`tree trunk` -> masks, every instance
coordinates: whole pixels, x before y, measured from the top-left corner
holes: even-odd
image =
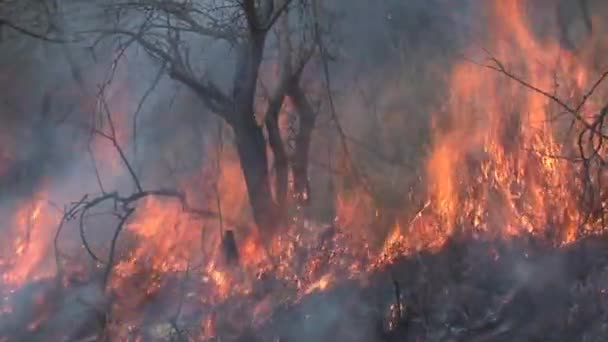
[[[279,208],[274,200],[270,184],[266,143],[262,128],[257,123],[254,112],[254,101],[258,79],[259,69],[262,59],[266,33],[252,28],[250,41],[240,47],[240,54],[235,75],[233,93],[234,108],[228,121],[234,130],[238,155],[245,180],[249,199],[255,221],[263,238],[268,241],[277,230],[280,224]],[[252,5],[250,1],[244,4]],[[249,20],[256,20],[252,16]]]
[[[232,127],[235,131],[237,151],[245,180],[249,199],[255,221],[263,237],[268,238],[272,236],[276,231],[279,225],[279,210],[273,198],[270,183],[270,179],[268,169],[268,159],[266,151],[266,142],[263,135],[262,128],[258,125],[252,115],[251,118],[244,117]]]
[[[299,127],[295,141],[295,153],[292,164],[292,169],[294,181],[294,191],[296,198],[301,205],[308,205],[310,202],[310,186],[308,176],[308,160],[312,133],[315,125],[316,114],[301,87],[297,84],[290,87],[289,94],[292,99],[298,114],[299,122]]]
[[[278,113],[283,101],[283,97],[275,103],[270,104],[278,107],[277,111],[270,110],[265,122],[268,133],[268,142],[273,153],[274,157],[275,183],[275,198],[281,214],[285,211],[287,201],[288,181],[289,166],[287,154],[280,134],[280,130],[278,124]]]

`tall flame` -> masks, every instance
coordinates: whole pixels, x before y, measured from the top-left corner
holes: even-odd
[[[211,163],[190,179],[179,180],[189,199],[219,213],[215,219],[196,217],[185,211],[179,201],[149,197],[139,202],[120,237],[106,294],[114,300],[109,311],[122,323],[115,333],[121,339],[131,333],[128,327],[174,316],[180,310],[196,319],[203,336],[210,338],[221,330],[221,324],[242,328],[257,322],[274,308],[317,291],[324,291],[340,280],[357,278],[363,272],[373,272],[400,257],[423,250],[440,250],[451,237],[473,237],[508,238],[523,234],[547,235],[557,245],[568,244],[586,232],[602,229],[581,209],[581,166],[561,156],[574,158],[579,151],[578,141],[570,132],[584,126],[568,115],[561,115],[562,108],[548,97],[552,96],[574,106],[584,100],[588,102],[580,109],[587,119],[599,111],[600,105],[584,94],[594,84],[596,49],[607,45],[596,37],[582,43],[578,53],[564,50],[553,35],[541,36],[530,23],[525,0],[494,0],[485,3],[492,22],[491,33],[482,42],[485,67],[466,61],[454,62],[447,80],[447,95],[431,118],[432,144],[424,165],[424,180],[428,196],[413,217],[397,217],[391,230],[379,246],[371,242],[370,235],[379,235],[373,227],[381,213],[369,193],[350,189],[336,195],[336,219],[325,226],[311,221],[296,221],[269,241],[261,241],[251,222],[243,177],[234,148],[227,147],[217,156],[215,146],[205,154],[220,158],[221,163]],[[48,204],[49,195],[43,189],[30,200],[20,203],[9,224],[11,239],[3,243],[0,258],[1,284],[12,289],[56,275],[52,246],[60,214]],[[130,106],[129,93],[122,86],[114,89],[115,97],[110,96],[119,145],[128,146],[128,124],[125,115]],[[115,175],[125,168],[112,145],[106,142],[94,148],[95,155]],[[236,268],[223,261],[226,230],[234,230],[239,250],[240,263]],[[95,247],[104,262],[109,248],[107,244]],[[97,279],[100,267],[90,267],[88,277]],[[112,220],[99,219],[99,224],[114,229]],[[4,167],[4,151],[0,151],[0,176]],[[165,296],[181,298],[167,304]],[[36,319],[31,326],[36,330],[40,322]],[[605,86],[596,91],[606,95]],[[86,255],[81,247],[75,253]]]
[[[576,150],[572,139],[564,138],[573,117],[561,118],[557,115],[561,109],[548,96],[520,83],[524,82],[533,87],[551,93],[569,103],[582,102],[582,91],[589,88],[590,70],[583,54],[575,55],[561,48],[556,39],[539,39],[526,21],[525,0],[510,1],[494,1],[490,7],[495,26],[491,38],[484,43],[491,55],[482,62],[492,68],[486,68],[467,62],[455,65],[450,81],[447,110],[434,118],[445,125],[434,129],[434,147],[428,160],[427,171],[434,212],[438,214],[448,233],[467,227],[500,236],[554,229],[561,229],[560,242],[568,242],[574,239],[576,226],[580,221],[578,202],[579,191],[573,183],[577,166],[558,157],[571,155]],[[597,110],[590,101],[583,110]]]
[[[33,199],[22,204],[15,213],[11,232],[6,236],[14,238],[6,240],[12,244],[4,247],[2,261],[7,268],[2,275],[2,282],[12,287],[23,286],[26,282],[46,277],[52,276],[55,271],[54,262],[49,260],[52,255],[52,241],[54,234],[53,228],[57,221],[57,216],[53,209],[46,202],[46,193],[39,193]]]

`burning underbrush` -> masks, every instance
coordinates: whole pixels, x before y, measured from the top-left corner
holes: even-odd
[[[565,245],[544,235],[522,232],[506,238],[477,232],[470,227],[448,237],[425,211],[432,207],[427,203],[411,219],[407,231],[398,225],[393,228],[382,246],[376,247],[340,226],[341,220],[330,226],[301,222],[295,223],[269,244],[262,243],[253,230],[242,239],[231,230],[219,235],[199,228],[209,223],[185,209],[179,200],[149,198],[143,200],[116,244],[101,235],[93,235],[92,228],[117,227],[106,217],[104,225],[90,225],[86,231],[91,255],[73,245],[55,245],[56,259],[50,258],[60,219],[57,210],[39,199],[25,211],[17,211],[15,219],[25,230],[16,232],[15,257],[3,258],[2,315],[0,329],[4,340],[61,340],[90,341],[102,339],[156,341],[175,340],[306,341],[310,340],[391,341],[448,340],[503,341],[567,336],[572,339],[607,337],[608,328],[602,324],[606,306],[608,240],[601,235],[590,236]],[[68,234],[73,218],[64,224],[62,234]]]
[[[44,235],[44,228],[56,226],[39,220],[41,211],[48,210],[52,213],[57,209],[36,207],[31,215],[25,217],[27,232],[16,232],[37,238],[30,240],[17,240],[15,260],[6,257],[3,285],[2,335],[9,340],[100,338],[101,332],[114,339],[142,338],[146,340],[167,339],[171,336],[196,336],[203,339],[211,339],[218,335],[228,339],[266,322],[280,307],[297,302],[309,294],[329,288],[339,279],[354,278],[370,264],[365,245],[357,246],[349,236],[332,227],[325,228],[309,225],[287,233],[268,246],[251,237],[236,241],[232,231],[226,231],[221,242],[217,234],[196,228],[204,224],[204,220],[184,212],[179,202],[152,200],[142,203],[140,211],[126,227],[120,243],[112,246],[113,256],[105,257],[109,250],[95,244],[87,245],[92,255],[69,255],[66,246],[55,245],[57,259],[39,260],[48,253],[40,247],[51,245],[56,235]],[[36,240],[46,236],[47,241]]]
[[[177,256],[160,258],[157,253],[145,254],[146,242],[135,243],[117,261],[112,279],[105,291],[102,285],[106,267],[77,268],[82,262],[65,267],[58,276],[14,277],[4,279],[1,328],[4,340],[59,340],[92,341],[101,339],[153,341],[157,340],[322,341],[501,341],[545,339],[602,341],[608,334],[605,322],[608,306],[608,240],[602,236],[588,237],[558,249],[544,237],[523,235],[505,240],[464,235],[444,240],[436,248],[414,250],[396,238],[377,255],[365,244],[358,245],[339,228],[317,226],[310,230],[302,229],[300,237],[293,235],[272,259],[256,254],[263,253],[247,241],[240,243],[239,264],[231,264],[221,249],[214,251],[210,264],[179,256],[188,246],[171,250]]]
[[[364,284],[352,281],[340,284],[328,291],[316,293],[277,313],[262,330],[260,341],[271,340],[273,336],[282,336],[285,341],[331,340],[350,341],[483,341],[578,340],[601,341],[608,337],[608,327],[605,323],[607,305],[606,288],[608,279],[606,246],[608,242],[605,238],[587,238],[561,249],[556,249],[533,237],[524,236],[508,241],[472,240],[450,240],[438,253],[424,252],[401,258],[367,275]]]
[[[491,18],[492,35],[480,34],[484,49],[466,50],[473,59],[451,61],[442,94],[428,116],[430,136],[422,163],[411,171],[416,182],[409,192],[399,188],[391,206],[381,206],[383,196],[374,182],[385,174],[367,176],[352,159],[348,138],[339,147],[344,168],[328,176],[332,190],[327,199],[305,194],[331,208],[331,220],[317,220],[295,200],[287,199],[287,218],[273,234],[254,224],[238,152],[221,141],[196,146],[182,133],[157,150],[156,145],[132,147],[130,140],[138,141],[126,113],[140,110],[124,84],[117,88],[118,98],[103,98],[103,125],[94,126],[86,148],[94,167],[86,171],[78,161],[69,175],[37,182],[34,195],[2,198],[1,206],[5,235],[0,243],[0,341],[434,341],[605,340],[608,335],[608,285],[606,159],[606,72],[598,61],[607,47],[601,20],[593,18],[594,35],[583,38],[577,52],[566,48],[553,36],[536,32],[524,0],[496,1],[482,5],[483,18]],[[190,162],[184,174],[157,161],[166,154],[177,159],[174,143]],[[0,185],[11,165],[13,152],[0,147]],[[191,134],[202,141],[202,131]]]

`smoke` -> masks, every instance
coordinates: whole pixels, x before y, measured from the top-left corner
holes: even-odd
[[[440,81],[427,70],[414,71],[404,70],[419,54],[431,59],[433,54],[443,56],[456,35],[466,29],[462,23],[454,23],[449,13],[456,5],[447,6],[438,1],[432,3],[421,1],[369,5],[365,2],[343,3],[336,1],[327,5],[337,14],[335,36],[339,62],[331,65],[335,89],[344,89],[345,94],[337,95],[343,103],[340,112],[353,112],[353,118],[345,121],[354,127],[346,127],[351,135],[360,140],[366,140],[368,135],[363,129],[370,126],[369,105],[356,101],[358,89],[342,86],[349,83],[363,88],[369,97],[379,102],[376,110],[381,113],[398,110],[395,116],[405,117],[406,113],[418,112],[423,119],[432,100],[424,100],[418,95],[433,93],[421,89],[417,94],[404,95],[412,89],[407,84],[414,82],[434,87]],[[69,46],[55,46],[21,38],[29,42],[30,48],[15,43],[14,52],[26,50],[25,59],[9,68],[14,71],[12,92],[4,94],[5,102],[18,102],[19,114],[7,104],[2,112],[9,133],[1,135],[8,139],[14,164],[1,183],[14,184],[14,179],[21,177],[33,182],[45,175],[69,172],[73,158],[86,165],[87,151],[81,146],[89,143],[88,131],[73,126],[91,123],[97,111],[94,104],[101,81],[106,77],[113,61],[113,37],[90,49],[85,43]],[[153,90],[149,91],[161,65],[134,44],[120,62],[119,73],[123,79],[113,83],[128,82],[117,91],[128,91],[128,99],[117,108],[130,129],[133,114],[139,106],[137,139],[124,148],[131,153],[139,146],[137,159],[141,173],[154,173],[164,161],[158,150],[178,151],[184,160],[201,160],[203,152],[187,146],[196,146],[200,135],[211,135],[213,116],[188,90],[162,75]],[[193,59],[201,60],[205,76],[227,87],[232,81],[235,56],[230,46],[201,41],[192,36],[185,40],[192,48]],[[65,32],[74,33],[104,26],[102,11],[91,3],[77,2],[61,2],[59,24]],[[401,61],[398,45],[407,43],[406,60]],[[80,142],[81,148],[74,152],[74,139]],[[352,84],[353,75],[364,80]],[[203,131],[193,132],[196,126],[206,127]],[[37,170],[23,176],[23,169]],[[418,150],[396,153],[419,154]],[[140,101],[148,91],[144,104],[140,106]],[[7,59],[7,69],[15,59]],[[458,13],[469,11],[460,7]],[[385,148],[380,142],[374,147]],[[427,125],[423,122],[415,131]],[[275,44],[271,38],[267,45]],[[400,123],[401,130],[407,124]],[[368,153],[362,159],[371,158]],[[420,141],[418,136],[411,141]],[[36,189],[34,184],[28,191]]]
[[[126,41],[110,37],[92,47],[89,41],[71,45],[51,45],[10,32],[13,38],[1,42],[5,47],[0,63],[0,81],[4,90],[0,98],[0,205],[9,213],[44,187],[49,191],[48,201],[60,207],[89,193],[118,191],[127,194],[133,189],[132,180],[115,148],[101,136],[91,133],[91,128],[109,130],[99,100],[107,101],[114,122],[120,126],[119,141],[146,189],[181,187],[184,180],[201,176],[202,170],[214,162],[219,119],[187,88],[170,79],[162,70],[163,66],[135,44],[117,61],[115,46]],[[487,19],[482,0],[385,1],[381,2],[333,0],[326,3],[328,11],[335,16],[329,46],[335,60],[331,62],[332,94],[357,167],[366,175],[377,194],[350,228],[376,244],[383,243],[394,220],[383,226],[376,219],[375,209],[397,212],[406,217],[425,192],[418,187],[431,140],[431,117],[446,106],[448,79],[454,63],[461,63],[464,50],[486,38]],[[378,337],[377,325],[365,319],[368,313],[386,310],[374,307],[354,285],[349,283],[325,296],[307,298],[301,305],[302,316],[287,316],[281,327],[283,335],[290,340],[328,340],[336,326],[349,331],[352,340],[370,341]],[[346,177],[335,175],[342,154],[325,96],[319,96],[320,117],[313,140],[311,173],[315,210],[320,212],[335,204],[335,187],[348,188]],[[235,71],[235,52],[229,44],[205,41],[193,35],[184,38],[197,69],[229,94]],[[112,24],[114,18],[105,18],[103,9],[88,1],[62,4],[60,22],[63,31],[69,35]],[[552,272],[545,279],[554,279],[563,268],[562,261],[514,262],[514,277],[520,284],[528,284],[546,272]],[[84,318],[73,325],[88,324],[89,314],[83,314],[87,307],[70,296],[83,297],[100,301],[98,290],[83,286],[57,304],[60,319]],[[315,95],[324,94],[323,76],[318,65],[306,70],[305,77]],[[113,220],[107,218],[92,224],[90,237],[97,242],[108,241],[111,233],[102,228]],[[270,47],[265,57],[263,78],[271,88],[276,82],[270,71],[276,62],[276,52]],[[557,1],[546,1],[530,15],[533,22],[550,22],[542,7],[554,8]],[[32,291],[28,287],[11,299],[15,307],[28,307]],[[567,40],[577,41],[582,34],[580,18],[567,33]],[[67,244],[76,241],[76,229],[67,234]],[[388,304],[393,293],[388,289],[380,302]],[[104,93],[100,95],[100,87],[112,72],[112,81],[105,84]],[[539,24],[539,36],[557,33],[543,30]],[[323,213],[322,218],[330,222],[335,215]],[[266,44],[271,47],[277,43],[273,35]],[[357,310],[347,310],[354,303],[361,305]],[[15,316],[19,322],[31,312]],[[127,17],[126,22],[142,19]],[[228,132],[226,144],[231,144]]]

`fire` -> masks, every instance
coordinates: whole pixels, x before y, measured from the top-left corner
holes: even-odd
[[[48,256],[52,255],[51,250],[53,234],[53,227],[57,221],[57,216],[53,209],[46,202],[47,195],[43,192],[36,195],[32,201],[21,204],[14,216],[11,235],[14,239],[11,246],[7,246],[3,254],[2,265],[9,268],[3,271],[2,282],[12,287],[23,286],[26,282],[51,276],[55,273],[54,265],[48,262]]]
[[[334,281],[333,274],[327,274],[323,276],[319,279],[319,280],[310,285],[304,292],[305,294],[309,294],[315,291],[322,291],[328,288],[333,282]]]
[[[549,236],[556,246],[571,243],[585,234],[602,231],[597,219],[585,215],[581,203],[581,166],[559,156],[574,157],[579,151],[576,139],[569,135],[573,117],[556,115],[562,109],[546,96],[504,76],[497,62],[526,83],[550,93],[568,103],[579,103],[595,80],[596,68],[592,66],[594,41],[584,44],[580,53],[565,51],[555,38],[539,38],[527,20],[524,0],[495,0],[488,3],[489,16],[493,20],[491,33],[483,43],[492,59],[479,62],[500,70],[491,70],[467,61],[454,62],[447,80],[447,95],[441,107],[432,113],[432,144],[423,166],[425,195],[423,205],[410,217],[398,212],[387,227],[386,238],[377,245],[368,236],[379,234],[373,228],[383,213],[367,190],[345,188],[335,196],[335,221],[323,224],[307,220],[294,220],[268,241],[262,241],[252,223],[241,169],[234,148],[212,146],[203,151],[217,162],[178,182],[188,201],[218,214],[216,218],[196,216],[184,209],[184,204],[173,198],[146,197],[136,204],[117,241],[113,264],[109,263],[109,239],[93,247],[101,260],[95,267],[83,262],[87,279],[97,279],[107,266],[109,282],[102,292],[113,300],[106,313],[121,324],[113,332],[120,338],[132,333],[125,327],[152,324],[157,320],[176,321],[183,315],[194,318],[198,327],[209,340],[220,333],[223,325],[237,329],[270,316],[269,311],[288,303],[294,303],[315,292],[327,291],[341,281],[357,279],[364,272],[376,272],[401,257],[425,251],[439,251],[451,238],[507,239],[521,235]],[[53,258],[54,237],[61,214],[49,204],[49,194],[44,190],[18,204],[9,222],[10,239],[2,246],[0,294],[9,299],[12,290],[42,279],[50,279],[57,274]],[[116,87],[109,95],[118,128],[116,143],[128,146],[128,121],[125,117],[130,105],[128,87]],[[96,156],[115,175],[125,168],[112,145],[106,142],[93,148]],[[227,264],[223,242],[228,231],[233,232],[239,251],[238,265]],[[589,125],[601,106],[590,97],[581,109]],[[36,330],[48,319],[49,313],[45,311],[27,324],[29,329]],[[116,217],[104,218],[98,224],[107,230],[116,229]],[[9,315],[15,308],[2,302],[0,315]],[[595,199],[594,206],[606,207],[601,199]],[[79,247],[73,254],[88,257]],[[234,318],[248,316],[251,322]],[[586,123],[575,123],[577,129]],[[501,256],[494,250],[496,260]]]
[[[440,122],[445,126],[434,129],[434,147],[427,162],[427,173],[433,201],[433,210],[441,219],[441,224],[449,236],[454,230],[469,227],[475,231],[482,231],[498,236],[511,236],[523,233],[540,233],[545,229],[562,229],[564,233],[557,243],[570,243],[577,237],[576,226],[580,220],[577,188],[571,184],[577,171],[575,166],[557,156],[575,152],[575,146],[562,142],[571,118],[560,120],[553,117],[558,108],[544,95],[529,89],[497,72],[466,62],[454,66],[450,82],[447,111],[435,116],[435,122]],[[575,103],[580,101],[583,90],[590,87],[590,70],[586,67],[584,58],[563,50],[556,40],[536,38],[525,18],[524,1],[495,1],[490,7],[491,17],[497,21],[486,46],[493,59],[486,62],[493,67],[498,61],[515,75],[537,88],[551,91],[557,82],[563,86],[556,90],[556,96]],[[594,110],[591,101],[583,109]]]

